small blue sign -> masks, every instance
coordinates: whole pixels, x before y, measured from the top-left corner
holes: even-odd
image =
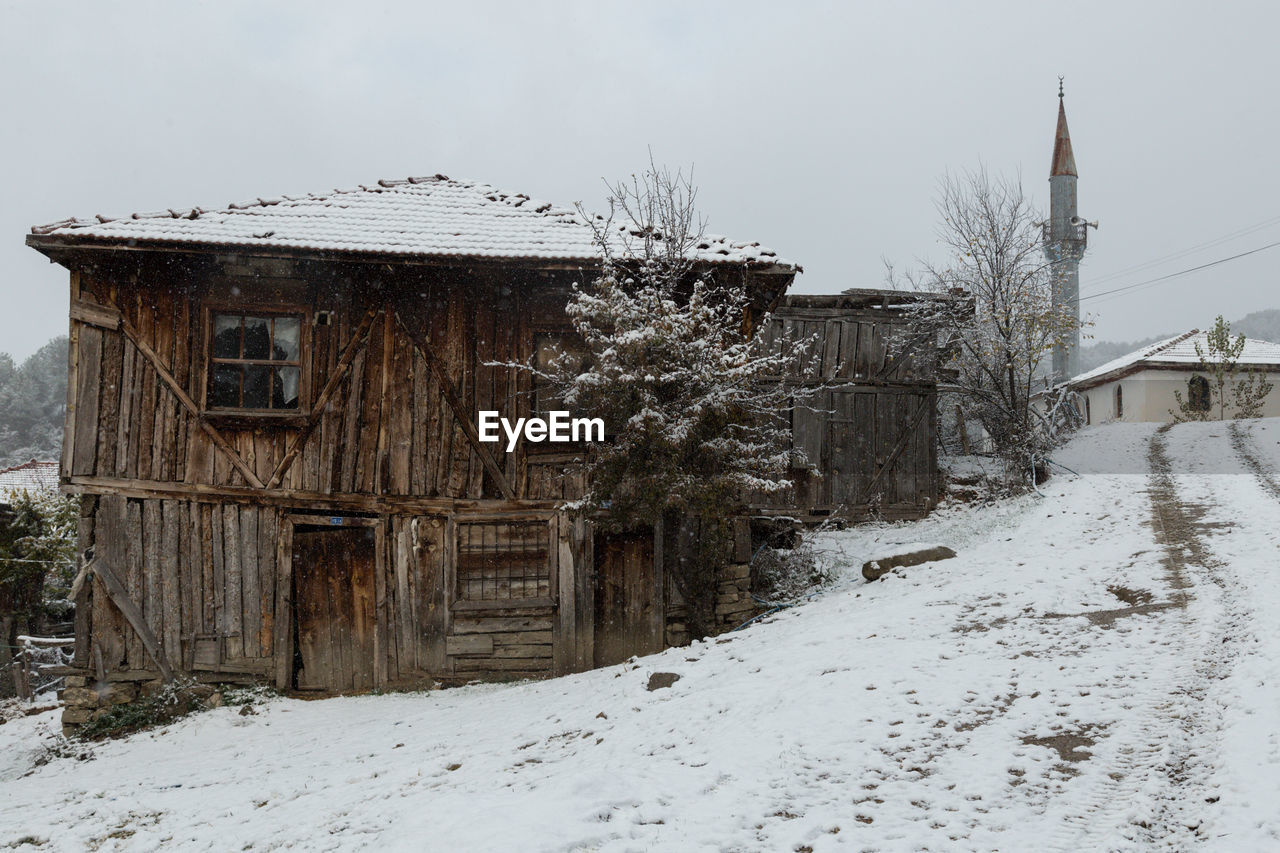
[[[344,517],[329,517],[329,523],[334,526],[339,526],[343,525],[344,521]]]

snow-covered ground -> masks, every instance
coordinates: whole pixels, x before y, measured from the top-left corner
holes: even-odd
[[[819,546],[843,578],[822,595],[725,637],[602,670],[546,682],[319,701],[273,700],[247,717],[224,707],[130,739],[95,745],[93,759],[56,758],[34,767],[54,713],[0,725],[0,845],[72,849],[622,851],[639,850],[1280,850],[1280,447],[1280,420],[1235,428],[1220,424],[1182,425],[1160,434],[1150,424],[1087,429],[1054,459],[1080,474],[1056,476],[1035,495],[978,508],[944,508],[925,521],[826,534]],[[859,577],[860,564],[910,542],[945,543],[960,554],[952,560],[904,569],[870,585]],[[647,691],[649,674],[679,673],[671,688]]]

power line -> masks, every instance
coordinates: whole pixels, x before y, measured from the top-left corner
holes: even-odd
[[[1121,278],[1130,273],[1150,268],[1164,262],[1181,258],[1194,253],[1264,229],[1280,222],[1280,215],[1236,230],[1225,235],[1128,267],[1091,279],[1090,283],[1095,285]]]
[[[1161,282],[1215,266],[1269,249],[1280,245],[1280,240],[1251,250],[1200,265],[1164,275],[1148,280],[1102,292],[1079,297],[1075,301],[1080,302],[1154,285]]]

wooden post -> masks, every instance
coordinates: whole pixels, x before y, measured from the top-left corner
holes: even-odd
[[[293,522],[286,516],[281,516],[279,524],[279,537],[277,542],[276,577],[276,603],[274,617],[274,646],[276,687],[283,690],[291,687],[294,650],[293,642],[292,577],[292,548]]]
[[[15,691],[18,698],[25,701],[29,701],[33,698],[31,690],[29,666],[29,653],[30,647],[28,643],[22,642],[13,658]]]
[[[376,617],[374,637],[374,686],[380,688],[385,687],[388,681],[390,646],[390,631],[387,601],[387,572],[386,553],[388,549],[387,524],[380,519],[373,527],[375,542],[375,611]]]
[[[553,641],[553,670],[558,676],[574,670],[578,638],[578,609],[576,605],[576,589],[574,575],[580,568],[575,566],[571,539],[572,531],[572,521],[567,512],[556,513],[551,522],[551,539],[555,556],[553,565],[556,576],[557,611]]]

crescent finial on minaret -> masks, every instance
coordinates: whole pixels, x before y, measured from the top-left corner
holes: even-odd
[[[1064,96],[1064,92],[1063,87],[1064,78],[1063,74],[1058,76],[1059,84],[1059,97],[1061,100]]]

